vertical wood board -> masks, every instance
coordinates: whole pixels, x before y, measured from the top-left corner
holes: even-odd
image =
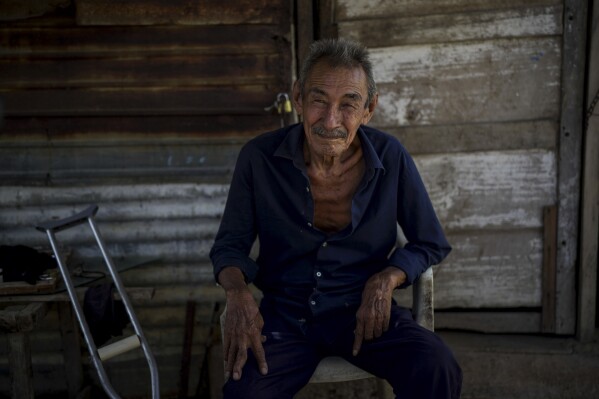
[[[582,0],[565,0],[564,24],[561,96],[561,119],[558,178],[558,227],[556,317],[556,333],[561,334],[574,334],[576,318],[576,268],[579,232],[579,216],[582,145],[583,136],[582,132],[583,122],[581,110],[584,99],[584,78],[586,39],[587,2]]]

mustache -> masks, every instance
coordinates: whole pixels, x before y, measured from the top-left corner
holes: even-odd
[[[348,137],[348,133],[342,129],[340,128],[334,129],[329,131],[322,126],[316,126],[312,128],[312,132],[319,136],[323,137],[324,138],[346,138]]]

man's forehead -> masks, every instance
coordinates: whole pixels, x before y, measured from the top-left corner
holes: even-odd
[[[352,97],[367,92],[367,78],[362,66],[348,67],[341,67],[331,66],[328,62],[321,61],[314,66],[309,75],[306,81],[305,88],[308,92],[324,94],[331,89],[340,89],[347,92],[343,94]]]

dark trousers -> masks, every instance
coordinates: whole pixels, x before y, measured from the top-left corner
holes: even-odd
[[[274,316],[262,311],[265,322],[263,333],[267,338],[264,344],[269,371],[265,377],[258,372],[256,360],[250,352],[241,379],[237,381],[229,379],[223,390],[225,399],[245,398],[270,399],[292,398],[303,387],[307,384],[320,360],[329,355],[341,356],[357,366],[390,383],[397,398],[404,399],[456,399],[461,396],[462,372],[450,350],[437,335],[418,325],[413,319],[409,310],[393,305],[389,330],[380,337],[363,343],[360,353],[355,357],[351,354],[354,338],[355,316],[352,322],[346,317],[316,321],[305,321],[299,328],[287,327],[269,318]]]

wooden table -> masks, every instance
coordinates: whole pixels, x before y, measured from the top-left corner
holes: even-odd
[[[48,305],[46,302],[33,303],[17,305],[9,305],[0,310],[0,331],[6,332],[8,340],[8,360],[11,383],[12,398],[34,399],[32,367],[31,362],[31,351],[29,339],[29,332],[34,330],[47,313]]]
[[[52,303],[56,304],[59,316],[61,338],[63,343],[65,372],[68,377],[66,382],[69,398],[76,398],[81,392],[83,388],[83,373],[81,357],[79,327],[73,313],[69,298],[66,292],[51,294],[41,294],[0,296],[0,331],[7,332],[9,349],[8,360],[10,372],[12,399],[34,399],[33,380],[29,332],[35,330],[46,314]],[[150,287],[139,288],[127,288],[127,294],[132,301],[141,302],[150,301],[154,293],[154,289]],[[76,288],[79,301],[83,300],[87,287]],[[115,293],[115,299],[119,300],[119,295]]]
[[[58,310],[65,368],[69,398],[77,398],[83,387],[83,375],[81,358],[79,326],[71,306],[69,297],[59,275],[58,269],[47,270],[48,279],[32,285],[25,282],[0,282],[0,331],[8,333],[9,349],[9,364],[13,399],[28,399],[34,397],[29,332],[35,329],[47,313],[51,303],[55,303]],[[159,261],[159,259],[143,257],[131,257],[127,259],[117,259],[116,269],[119,273]],[[82,303],[88,285],[103,279],[96,275],[95,277],[71,277],[80,303]],[[126,288],[127,294],[131,300],[138,302],[149,301],[153,297],[154,289],[150,287]],[[86,267],[88,272],[105,271],[102,259],[89,262]],[[119,294],[115,293],[115,299],[119,300]]]

